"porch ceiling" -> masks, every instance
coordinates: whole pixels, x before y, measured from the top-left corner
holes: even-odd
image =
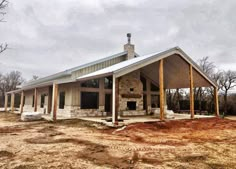
[[[189,88],[190,84],[189,71],[189,63],[186,62],[180,55],[176,54],[174,54],[164,59],[164,88],[168,89],[185,88]],[[141,69],[141,73],[145,75],[147,77],[151,79],[158,84],[159,84],[159,62],[156,62],[142,68]],[[193,75],[194,87],[208,87],[212,86],[200,73],[193,68]]]

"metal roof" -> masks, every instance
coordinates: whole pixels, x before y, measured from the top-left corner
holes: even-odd
[[[134,71],[133,67],[137,66],[136,67],[135,70],[136,70],[147,65],[174,54],[179,54],[184,60],[193,65],[194,68],[206,79],[214,86],[218,86],[217,85],[208,75],[204,73],[201,69],[183,50],[178,47],[173,47],[175,48],[171,48],[162,52],[158,52],[142,56],[125,61],[122,62],[108,67],[83,76],[77,77],[77,80],[82,81],[82,80],[86,80],[103,76],[113,75],[118,76],[118,77],[122,75],[122,72],[125,72],[125,74],[129,72]]]
[[[57,79],[63,77],[71,75],[72,72],[88,67],[105,61],[118,57],[122,56],[127,54],[127,51],[123,51],[125,52],[121,52],[104,58],[100,59],[99,59],[95,61],[80,65],[70,69],[68,69],[64,71],[48,76],[32,81],[30,81],[22,85],[21,88],[27,86],[35,85],[38,84],[49,81]],[[140,55],[136,54],[134,55],[138,56]]]

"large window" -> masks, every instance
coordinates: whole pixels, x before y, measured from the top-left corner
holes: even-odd
[[[99,80],[98,79],[95,79],[87,81],[81,83],[81,87],[95,88],[99,88]]]
[[[159,87],[155,85],[152,83],[151,84],[151,91],[159,91]]]
[[[60,92],[59,97],[59,109],[64,109],[65,101],[65,92]]]
[[[98,92],[81,92],[81,109],[98,109],[99,97],[99,96]]]
[[[142,76],[141,75],[140,79],[143,85],[143,91],[146,91],[147,88],[146,83],[146,79]]]
[[[156,108],[160,107],[160,96],[158,95],[151,95],[151,106],[152,108]]]
[[[108,76],[110,77],[105,77],[104,84],[105,89],[112,89],[112,76]]]
[[[46,94],[42,94],[41,96],[41,100],[40,107],[43,108],[44,108],[45,100],[45,98]]]

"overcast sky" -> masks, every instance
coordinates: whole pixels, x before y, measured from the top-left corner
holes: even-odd
[[[135,44],[136,52],[141,55],[155,52],[167,49],[176,46],[180,47],[196,61],[205,56],[209,56],[211,60],[221,69],[229,69],[236,70],[236,5],[236,0],[199,0],[195,1],[191,0],[113,0],[10,0],[5,19],[8,22],[0,23],[0,43],[5,42],[9,44],[10,49],[0,55],[0,72],[4,73],[13,70],[19,70],[27,80],[31,79],[32,75],[37,75],[41,77],[60,71],[119,52],[123,52],[123,45],[127,42],[126,33],[128,32],[132,33],[132,43]]]

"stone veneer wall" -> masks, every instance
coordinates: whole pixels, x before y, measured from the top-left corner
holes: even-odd
[[[34,111],[34,107],[31,106],[33,105],[27,105],[25,104],[23,108],[23,111],[26,112],[33,112]]]
[[[94,109],[80,109],[80,107],[78,106],[72,106],[71,109],[72,107],[71,112],[71,116],[75,118],[78,117],[91,117],[102,116],[106,116],[106,112],[102,111],[104,110]]]
[[[143,110],[143,87],[142,83],[140,79],[140,72],[139,70],[128,74],[121,77],[119,83],[119,114],[123,116],[143,115],[145,115],[147,111]],[[127,106],[127,102],[129,101],[133,101],[136,102],[136,110],[128,110]],[[130,89],[131,87],[133,90],[132,92]]]

